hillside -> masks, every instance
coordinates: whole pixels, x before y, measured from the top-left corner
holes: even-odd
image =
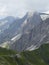
[[[25,51],[17,54],[16,52],[6,49],[0,48],[0,65],[49,65],[49,44],[43,44],[39,49],[32,51]]]
[[[44,13],[40,13],[35,11],[35,12],[32,12],[32,11],[31,12],[28,12],[24,15],[24,17],[20,18],[13,19],[13,16],[12,19],[11,19],[11,17],[10,18],[8,17],[8,20],[11,20],[7,23],[10,24],[8,29],[4,30],[5,31],[0,34],[0,45],[1,47],[6,47],[7,48],[7,45],[9,49],[15,50],[20,52],[22,52],[23,50],[33,50],[43,44],[42,43],[47,43],[48,42],[49,43],[49,15],[46,14],[44,15]],[[47,15],[46,19],[44,20],[42,19],[41,15],[42,15],[44,16]],[[40,15],[40,14],[42,14]],[[11,21],[11,23],[10,22]],[[12,22],[12,21],[14,21]],[[6,19],[5,20],[6,20]],[[5,22],[4,22],[5,23]],[[5,25],[4,26],[5,26]],[[4,28],[4,27],[3,28]]]
[[[41,45],[43,44],[41,43],[47,43],[48,42],[49,44],[49,14],[48,17],[44,20],[43,20],[38,12],[33,12],[35,13],[31,12],[28,12],[28,14],[24,22],[22,23],[21,27],[20,31],[21,29],[21,32],[13,37],[10,42],[10,44],[12,40],[13,43],[9,45],[9,48],[20,52],[24,50],[31,50],[36,48],[40,46]],[[45,15],[44,14],[44,16],[45,16]]]

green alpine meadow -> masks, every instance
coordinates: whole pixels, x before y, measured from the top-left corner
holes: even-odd
[[[41,45],[38,49],[31,51],[24,51],[19,53],[19,52],[14,51],[3,48],[0,48],[0,65],[49,65],[49,44],[45,44]]]

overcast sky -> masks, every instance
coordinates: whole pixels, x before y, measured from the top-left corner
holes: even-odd
[[[22,17],[24,15],[25,15],[26,12],[30,10],[36,10],[41,12],[45,11],[43,12],[48,11],[49,11],[49,0],[0,0],[0,17],[5,16],[12,16],[19,17],[17,16]]]

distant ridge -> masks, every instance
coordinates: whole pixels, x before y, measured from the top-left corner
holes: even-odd
[[[38,13],[41,15],[49,15],[49,14],[45,13]]]

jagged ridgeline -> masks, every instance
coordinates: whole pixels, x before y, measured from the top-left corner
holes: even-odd
[[[14,18],[13,16],[9,16],[1,20],[0,21],[0,46],[3,47],[7,48],[21,52],[24,50],[32,50],[36,48],[37,48],[44,43],[48,43],[47,42],[49,43],[49,14],[44,13],[40,13],[35,11],[33,12],[34,11],[29,12],[31,11],[27,12],[24,16],[25,17],[19,18]]]
[[[3,48],[0,48],[0,65],[49,65],[49,44],[44,44],[40,46],[41,47],[33,51],[24,51],[20,53],[18,53],[14,51]]]

